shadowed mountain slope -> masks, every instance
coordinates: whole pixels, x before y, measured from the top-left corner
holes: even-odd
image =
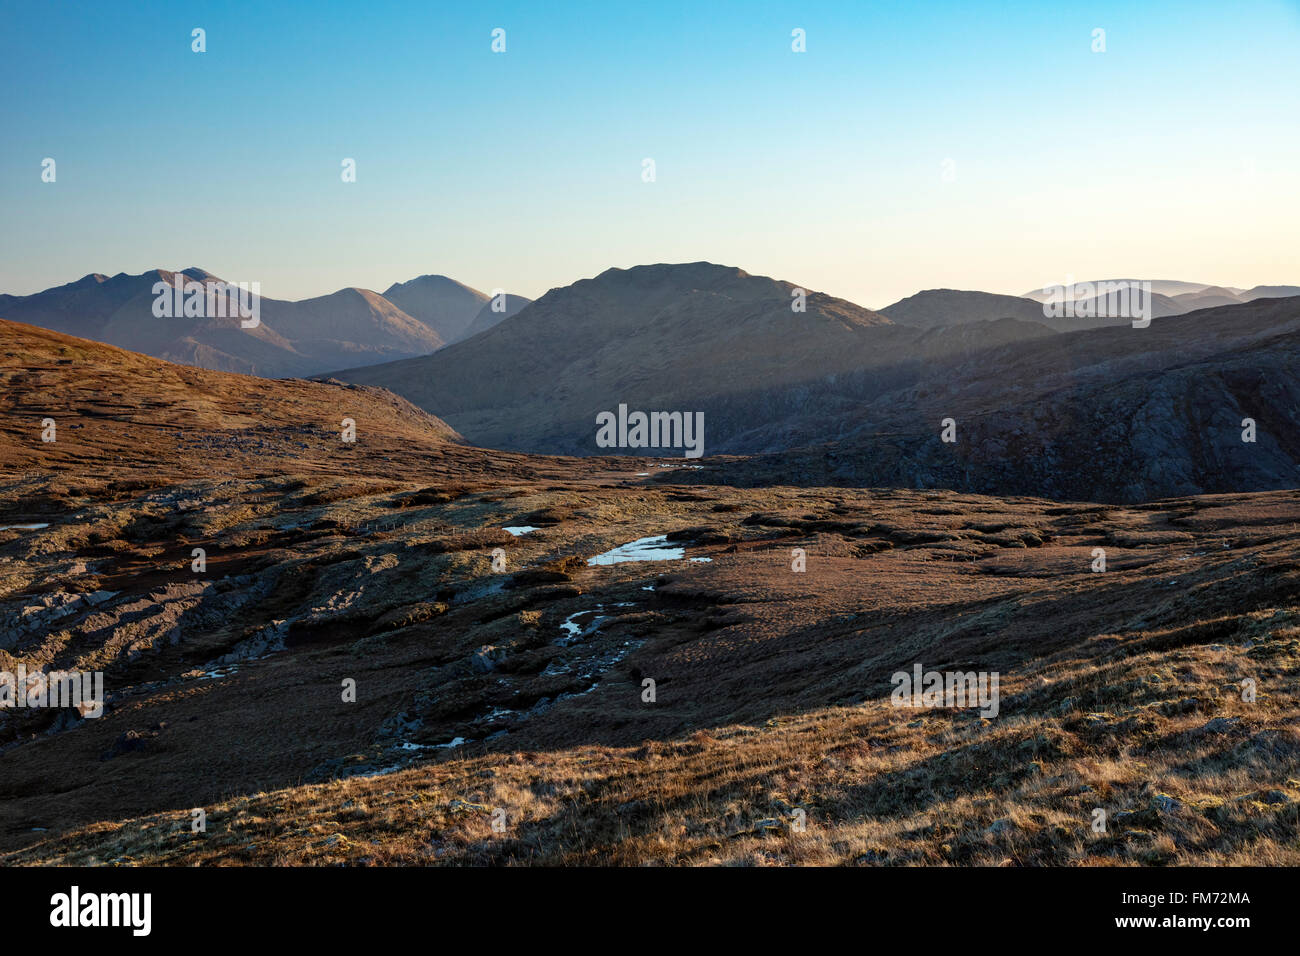
[[[596,454],[595,415],[626,403],[630,410],[704,412],[709,432],[705,452],[758,450],[738,438],[757,423],[803,404],[805,391],[843,376],[894,363],[879,382],[907,380],[910,365],[950,352],[1052,333],[1040,324],[1011,320],[969,324],[948,331],[895,325],[886,316],[822,293],[806,292],[806,312],[791,309],[802,290],[795,285],[708,263],[617,268],[551,292],[486,332],[427,357],[335,373],[340,379],[385,386],[427,409],[433,409],[477,445],[535,452]]]
[[[800,439],[823,437],[803,451],[735,465],[723,480],[943,487],[984,493],[1037,495],[1050,498],[1132,502],[1173,495],[1292,488],[1300,484],[1300,298],[1266,299],[1153,322],[1151,327],[1100,329],[983,350],[971,358],[954,357],[925,365],[914,383],[857,405],[846,404],[832,428],[819,420],[770,423],[768,432]],[[956,421],[956,443],[941,441],[942,420]],[[1242,441],[1244,418],[1256,422],[1255,442]]]
[[[946,327],[964,323],[1009,318],[1047,324],[1041,304],[1026,298],[973,291],[940,289],[922,291],[880,310],[882,314],[899,324],[923,328]]]
[[[507,294],[504,300],[504,311],[494,311],[492,298],[485,302],[464,332],[460,339],[466,339],[485,331],[516,314],[533,301],[525,297]]]

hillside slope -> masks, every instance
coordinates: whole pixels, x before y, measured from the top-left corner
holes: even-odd
[[[189,476],[293,469],[297,471],[340,470],[348,460],[367,454],[401,456],[459,454],[459,436],[442,421],[382,389],[298,380],[278,381],[190,367],[23,324],[0,320],[0,391],[7,404],[0,422],[0,469],[12,472],[39,471],[74,473],[86,477],[121,477],[130,473]],[[342,441],[343,418],[356,422],[356,443]],[[55,422],[54,441],[42,441],[46,418]]]

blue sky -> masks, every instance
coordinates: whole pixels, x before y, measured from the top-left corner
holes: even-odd
[[[706,259],[805,284],[876,308],[923,288],[950,287],[1017,293],[1051,282],[1124,275],[1240,285],[1300,282],[1300,6],[1297,2],[1179,3],[321,3],[23,3],[2,0],[0,29],[0,292],[28,293],[88,274],[200,265],[232,281],[260,281],[264,295],[297,299],[353,284],[378,290],[421,273],[440,272],[487,291],[497,287],[532,296],[614,266]],[[192,28],[206,30],[207,53],[191,52]],[[340,181],[343,158],[357,160],[357,182]],[[493,28],[506,29],[506,53],[491,53]],[[40,181],[44,157],[56,159],[57,182]],[[806,30],[807,53],[791,52],[793,28]],[[641,181],[644,158],[655,160],[656,182]],[[1095,28],[1105,29],[1106,52],[1092,52]]]

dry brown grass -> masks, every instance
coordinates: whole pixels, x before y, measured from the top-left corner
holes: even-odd
[[[584,747],[453,760],[395,773],[250,795],[209,808],[206,834],[190,834],[190,815],[176,812],[90,827],[3,858],[6,864],[280,864],[886,865],[1295,865],[1300,863],[1300,709],[1291,690],[1300,671],[1292,629],[1299,618],[1292,607],[1263,618],[1282,624],[1257,643],[1044,661],[1003,678],[1003,716],[985,721],[967,711],[898,709],[883,699],[770,720],[763,726],[724,726],[634,748]],[[1259,674],[1259,698],[1249,705],[1224,677],[1238,672]],[[1090,828],[1097,807],[1110,818],[1104,835]],[[505,811],[504,831],[492,828],[495,809]],[[1219,734],[1205,725],[1225,718],[1230,726]],[[807,818],[803,833],[794,825],[800,809]]]

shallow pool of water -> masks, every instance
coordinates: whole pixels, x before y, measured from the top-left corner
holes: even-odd
[[[588,566],[605,566],[628,562],[647,561],[678,560],[685,556],[685,548],[667,545],[667,535],[659,535],[640,539],[618,547],[589,559]]]

